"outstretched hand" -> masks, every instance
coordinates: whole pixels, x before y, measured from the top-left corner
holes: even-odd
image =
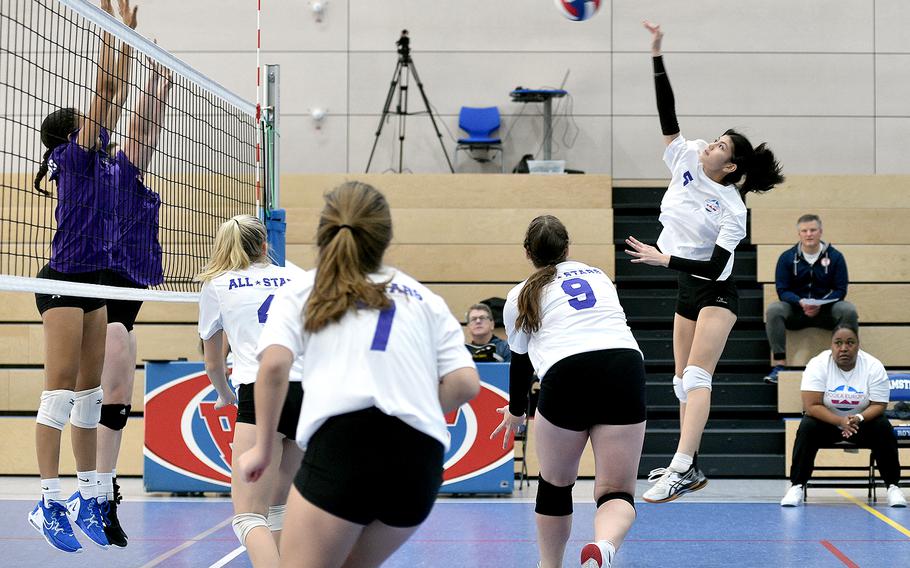
[[[667,267],[670,259],[670,255],[663,254],[656,247],[642,243],[630,235],[625,241],[626,245],[633,250],[626,249],[625,253],[633,257],[631,263],[644,263],[653,266]]]
[[[134,30],[137,26],[137,14],[138,6],[134,7],[131,9],[129,4],[129,0],[118,0],[118,10],[124,24]],[[109,4],[109,0],[103,0],[102,5],[106,2]]]
[[[521,426],[525,423],[526,418],[525,414],[519,417],[511,414],[508,405],[496,409],[497,413],[503,414],[503,419],[500,424],[490,435],[491,441],[501,430],[503,433],[503,449],[507,448],[509,442],[512,438],[519,430]]]
[[[646,20],[643,20],[643,25],[652,35],[652,47],[651,45],[652,56],[656,57],[661,54],[661,46],[663,35],[663,33],[659,25]]]

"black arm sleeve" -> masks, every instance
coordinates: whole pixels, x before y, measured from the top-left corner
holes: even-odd
[[[666,72],[663,63],[662,56],[652,57],[653,62],[655,86],[657,103],[658,110],[662,131],[665,136],[675,135],[680,132],[675,110],[675,101],[672,89]]]
[[[512,351],[509,373],[509,412],[515,416],[523,416],[527,412],[529,392],[533,380],[534,370],[528,354],[519,354]]]
[[[725,266],[731,255],[731,252],[715,244],[711,259],[707,261],[699,261],[687,259],[671,255],[668,268],[682,272],[715,280],[721,275]]]

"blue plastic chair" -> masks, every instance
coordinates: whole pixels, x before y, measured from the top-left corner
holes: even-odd
[[[466,137],[458,139],[455,154],[455,166],[457,171],[458,157],[458,151],[464,151],[475,160],[481,162],[493,161],[496,152],[499,153],[501,172],[503,168],[503,152],[501,139],[494,136],[501,124],[499,111],[497,107],[485,107],[481,108],[469,107],[462,107],[459,116],[459,127],[467,133]],[[486,157],[479,158],[474,155],[475,151],[487,151]]]

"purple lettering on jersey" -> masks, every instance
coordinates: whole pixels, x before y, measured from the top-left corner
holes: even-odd
[[[391,306],[380,311],[370,350],[374,351],[385,351],[387,346],[394,317],[396,308],[394,300],[392,301]]]
[[[53,238],[49,264],[52,269],[66,273],[81,273],[110,268],[112,263],[112,250],[120,235],[113,210],[114,173],[112,163],[104,150],[109,142],[109,134],[103,127],[99,134],[99,149],[90,150],[82,147],[76,142],[78,131],[71,134],[68,143],[58,146],[49,157],[50,178],[57,182],[57,204],[55,210],[57,229]]]

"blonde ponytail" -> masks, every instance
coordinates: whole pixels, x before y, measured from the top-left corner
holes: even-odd
[[[246,269],[253,263],[263,261],[268,258],[267,254],[263,254],[263,244],[267,242],[267,235],[265,227],[259,219],[250,215],[238,215],[221,224],[216,235],[212,253],[209,260],[200,273],[195,277],[196,281],[207,282],[226,272]]]

